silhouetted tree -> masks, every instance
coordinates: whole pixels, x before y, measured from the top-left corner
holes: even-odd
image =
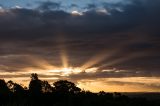
[[[5,81],[0,79],[0,95],[7,95],[11,92],[10,91]]]
[[[42,81],[42,90],[44,93],[51,92],[53,91],[53,87],[47,82],[49,81]]]
[[[106,94],[106,92],[102,91],[101,91],[97,94],[100,96],[105,96]]]
[[[32,95],[38,95],[42,93],[42,81],[38,79],[38,75],[36,73],[32,73],[34,74],[31,74],[31,80],[29,84],[29,91],[31,94]]]
[[[5,81],[0,79],[0,105],[1,105],[8,102],[9,101],[10,91],[8,87],[7,86],[6,82]]]
[[[10,80],[10,81],[7,82],[7,85],[11,92],[12,92],[12,96],[14,97],[14,101],[19,101],[19,102],[23,100],[24,100],[24,99],[26,96],[26,91],[23,87],[22,85],[15,83],[14,82]]]
[[[21,85],[13,82],[14,81],[8,81],[7,84],[4,80],[0,80],[0,106],[50,106],[91,106],[140,106],[160,106],[160,104],[159,100],[148,100],[144,98],[129,98],[129,97],[117,92],[113,93],[107,93],[103,91],[101,91],[98,93],[94,93],[90,91],[81,90],[81,89],[76,86],[73,82],[70,82],[66,80],[60,80],[56,82],[53,83],[53,88],[47,81],[43,81],[39,80],[38,76],[35,72],[34,74],[31,74],[31,80],[29,84],[29,89],[25,88]]]
[[[24,87],[23,89],[22,85],[15,83],[14,84],[14,92],[18,94],[23,94],[24,92]]]
[[[31,80],[40,80],[38,78],[38,74],[36,73],[32,73],[31,76]]]
[[[22,87],[22,85],[15,83],[14,82],[10,80],[10,81],[7,82],[7,85],[9,89],[13,92],[17,94],[23,94],[25,89]]]
[[[10,90],[10,91],[14,92],[14,88],[13,90],[14,86],[14,82],[10,80],[7,82],[7,85]]]
[[[57,92],[64,93],[78,93],[82,90],[78,87],[75,87],[77,86],[73,83],[66,80],[60,80],[58,81],[53,83],[55,91]]]

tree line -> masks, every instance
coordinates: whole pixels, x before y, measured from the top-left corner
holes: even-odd
[[[150,101],[144,98],[130,98],[127,96],[123,95],[120,93],[109,93],[102,91],[98,93],[94,93],[89,91],[82,90],[82,89],[78,87],[72,82],[65,80],[60,80],[53,83],[52,85],[47,82],[49,81],[43,81],[39,79],[37,74],[33,73],[32,75],[31,73],[31,80],[30,80],[28,88],[21,85],[12,81],[5,82],[5,80],[1,79],[0,82],[0,106],[76,106],[91,106],[89,105],[96,106],[136,106],[134,105],[141,106],[160,106],[160,102],[158,101]]]

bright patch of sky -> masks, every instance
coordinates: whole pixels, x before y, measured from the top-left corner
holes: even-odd
[[[75,5],[76,5],[80,8],[84,8],[87,4],[93,4],[100,5],[105,2],[106,3],[120,3],[118,2],[124,3],[129,3],[125,1],[125,2],[122,1],[124,0],[0,0],[0,5],[1,5],[5,8],[12,8],[16,6],[27,8],[33,8],[37,7],[40,3],[41,2],[48,2],[46,1],[52,2],[56,2],[61,3],[61,5],[65,7],[69,7],[74,4]],[[77,7],[73,7],[75,8]]]

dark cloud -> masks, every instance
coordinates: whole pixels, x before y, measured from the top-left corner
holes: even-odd
[[[82,78],[88,78],[92,75],[102,78],[107,77],[117,77],[140,76],[159,76],[160,60],[160,53],[159,49],[160,45],[160,39],[159,30],[160,24],[159,17],[160,19],[159,11],[160,13],[159,1],[142,0],[138,1],[133,0],[131,4],[126,5],[122,4],[117,4],[113,6],[108,4],[103,6],[103,9],[106,9],[107,13],[97,11],[95,3],[88,5],[88,11],[83,12],[83,15],[76,16],[68,12],[58,9],[61,8],[60,3],[48,2],[42,2],[38,8],[34,9],[17,8],[13,9],[6,9],[0,13],[0,57],[3,61],[0,62],[3,67],[0,69],[7,71],[19,71],[26,67],[32,67],[43,68],[40,66],[34,65],[28,57],[40,57],[47,62],[52,65],[61,65],[60,57],[59,57],[62,47],[64,47],[67,49],[67,53],[70,60],[69,63],[74,66],[80,66],[92,57],[102,51],[106,51],[102,54],[107,55],[111,55],[109,59],[105,59],[99,63],[95,64],[96,66],[100,66],[104,64],[109,64],[102,68],[103,69],[110,67],[114,67],[118,69],[129,70],[129,73],[112,73],[100,72],[92,74],[82,74],[76,75],[76,79],[80,76]],[[137,69],[141,73],[135,73]],[[28,55],[26,59],[23,55]],[[69,77],[74,78],[74,75]],[[114,53],[110,53],[112,50]]]
[[[80,7],[76,4],[71,4],[70,7],[73,8],[77,8]]]
[[[94,4],[89,4],[84,8],[91,9],[95,9],[97,6]]]
[[[38,6],[38,9],[45,11],[56,10],[60,8],[61,6],[61,4],[56,2],[47,1],[45,2],[37,2],[41,5]]]
[[[140,71],[136,70],[124,71],[126,70],[117,70],[109,69],[114,71],[99,71],[91,73],[84,72],[76,74],[72,74],[67,78],[74,80],[78,81],[76,80],[90,79],[94,80],[104,78],[125,78],[129,77],[127,78],[136,77],[159,77],[159,75],[160,73],[145,72],[141,70]]]

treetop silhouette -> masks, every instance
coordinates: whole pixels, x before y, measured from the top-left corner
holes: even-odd
[[[119,93],[107,93],[103,91],[101,91],[98,93],[93,93],[89,91],[82,90],[78,87],[77,87],[75,83],[65,80],[61,80],[57,81],[50,85],[48,81],[43,81],[38,78],[38,74],[34,73],[32,74],[31,75],[31,79],[28,88],[24,87],[20,84],[18,84],[12,81],[5,82],[5,80],[0,80],[0,106],[76,106],[91,106],[89,105],[96,106],[118,106],[116,105],[123,106],[137,106],[160,106],[160,102],[158,102],[159,100],[152,102],[154,101],[149,101],[144,98],[130,98],[126,96]]]

